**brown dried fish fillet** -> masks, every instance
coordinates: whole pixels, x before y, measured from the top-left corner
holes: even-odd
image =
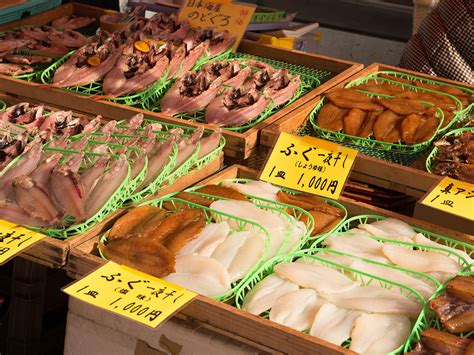
[[[359,109],[351,109],[348,114],[344,117],[344,130],[345,134],[351,135],[354,136],[358,136],[361,128],[366,118],[367,114],[367,112]]]
[[[189,224],[180,230],[176,233],[172,235],[166,240],[165,245],[172,253],[176,254],[189,242],[197,237],[206,225],[204,218],[201,218]]]
[[[329,100],[338,107],[343,108],[351,109],[356,108],[363,110],[372,111],[382,111],[383,107],[374,102],[372,98],[364,94],[353,89],[338,89],[331,92],[326,95]]]
[[[204,218],[204,215],[202,211],[198,209],[186,209],[188,210],[179,211],[174,213],[170,216],[165,219],[152,233],[148,234],[147,239],[151,239],[161,243],[165,243],[168,238],[175,233],[177,233],[180,229],[184,228],[198,218]]]
[[[318,126],[324,129],[337,132],[343,130],[343,119],[347,112],[347,110],[338,107],[331,103],[325,103],[319,112],[317,122]]]
[[[284,203],[302,208],[306,210],[314,210],[326,213],[335,216],[339,217],[343,217],[345,213],[340,209],[315,196],[304,194],[292,195],[280,190],[277,194],[278,201]]]
[[[401,124],[402,136],[404,143],[409,144],[415,144],[416,133],[421,125],[424,124],[425,120],[421,115],[412,114],[407,116],[403,119]]]
[[[454,316],[447,321],[443,323],[444,327],[451,333],[457,334],[460,333],[467,333],[474,330],[474,306],[473,304],[472,309],[464,311],[458,315]]]
[[[175,255],[172,253],[160,243],[151,239],[136,237],[129,237],[131,238],[116,239],[109,242],[105,247],[100,245],[101,250],[105,257],[119,264],[122,264],[157,277],[162,277],[167,275],[174,271],[175,259]]]
[[[399,92],[403,91],[403,87],[397,84],[391,84],[387,82],[381,81],[377,81],[374,79],[370,80],[369,79],[366,83],[359,85],[355,87],[356,89],[374,93],[377,93],[387,95],[392,95]]]
[[[384,140],[384,141],[389,143],[393,143],[401,141],[402,137],[401,124],[403,120],[403,117],[399,117],[397,120],[395,125],[392,130],[388,132],[389,133],[385,135]]]
[[[472,340],[460,338],[451,334],[440,331],[433,328],[428,328],[422,332],[421,337],[421,342],[424,346],[430,350],[429,354],[439,354],[460,355],[464,355],[467,348],[472,342]]]
[[[131,233],[133,236],[142,237],[147,237],[153,233],[165,219],[167,214],[166,210],[160,209],[157,211],[142,222],[137,225],[133,229]]]
[[[156,207],[148,205],[144,205],[132,209],[124,215],[118,219],[110,230],[108,236],[109,241],[116,239],[124,238],[130,236],[133,229],[138,225],[143,222],[154,214],[161,209]]]
[[[395,97],[404,98],[415,100],[423,101],[431,103],[445,110],[452,111],[457,109],[456,103],[450,98],[446,95],[428,92],[403,91],[394,95]]]
[[[410,99],[396,97],[394,98],[380,98],[374,99],[384,107],[390,110],[399,115],[419,114],[423,114],[428,108],[428,106],[423,104],[419,101]]]
[[[196,190],[196,192],[209,195],[231,199],[236,200],[244,201],[248,201],[248,198],[244,195],[236,190],[232,188],[224,186],[209,184],[211,185],[206,185]]]
[[[458,276],[446,284],[446,293],[461,300],[472,303],[474,303],[474,276],[469,277],[467,276]]]
[[[176,195],[172,197],[188,201],[192,203],[207,207],[209,207],[213,200],[199,195],[187,192],[181,192]],[[172,201],[168,201],[162,206],[169,211],[173,211],[181,209],[188,209],[188,206],[184,203],[176,201],[170,202]]]
[[[363,124],[360,129],[359,133],[359,137],[366,138],[367,138],[373,135],[373,128],[378,116],[381,114],[381,111],[375,111],[371,112],[368,112],[367,116]]]
[[[390,110],[386,110],[379,115],[374,125],[373,129],[375,138],[381,141],[385,141],[385,137],[390,134],[390,133],[394,128],[398,122],[399,118],[399,115]]]
[[[421,143],[430,140],[433,136],[437,130],[439,123],[439,121],[437,117],[433,115],[429,116],[427,116],[425,121],[423,125],[420,126],[415,136],[415,142],[417,143]]]
[[[324,234],[332,230],[341,220],[341,218],[330,214],[314,210],[310,210],[312,211],[308,211],[314,219],[314,227],[311,236],[319,235]],[[307,223],[307,219],[306,215],[301,215],[300,221]]]

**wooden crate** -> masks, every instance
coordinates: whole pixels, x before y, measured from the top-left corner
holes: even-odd
[[[408,167],[360,154],[352,171],[351,178],[406,194],[417,198],[421,197],[435,184],[440,180],[440,177],[426,172],[423,162],[418,161]],[[310,113],[322,97],[322,94],[303,105],[297,110],[268,126],[262,130],[261,137],[261,144],[268,147],[272,147],[280,132],[284,132],[291,133],[306,124]],[[366,76],[374,72],[381,71],[396,71],[446,83],[458,85],[474,90],[474,85],[465,84],[446,79],[440,78],[395,67],[378,63],[375,63],[333,86],[329,90],[342,87],[353,80]]]
[[[224,152],[227,156],[240,159],[246,159],[255,151],[259,142],[259,134],[262,129],[288,115],[305,103],[340,82],[348,78],[363,68],[362,64],[341,60],[324,56],[258,44],[244,39],[238,48],[238,52],[245,53],[332,72],[336,75],[294,102],[243,133],[239,133],[223,130],[227,143]],[[213,130],[216,126],[186,121],[157,112],[155,113],[103,100],[93,100],[85,96],[68,92],[60,89],[42,87],[39,91],[37,84],[0,75],[0,88],[4,91],[29,97],[46,102],[56,103],[61,102],[73,109],[100,114],[107,114],[122,119],[141,111],[148,118],[195,127],[203,126],[207,129]],[[86,16],[99,17],[105,10],[94,7],[77,4],[68,4],[33,17],[26,23],[21,20],[10,24],[8,28],[26,24],[34,24],[38,25],[45,24],[58,17],[73,14]]]
[[[108,229],[112,225],[116,218],[122,214],[125,210],[120,210],[109,216],[99,224],[90,230],[83,234],[74,236],[67,239],[58,239],[50,237],[46,237],[40,242],[34,245],[20,255],[24,258],[51,268],[60,268],[65,267],[69,251],[73,248]],[[181,190],[194,184],[221,169],[223,162],[223,154],[220,154],[217,158],[200,170],[186,175],[179,178],[171,185],[160,191],[157,195],[160,196]],[[40,102],[19,96],[13,96],[0,93],[0,100],[6,102],[9,106],[21,102],[29,102],[38,104]],[[57,110],[69,108],[59,105],[46,105],[45,108],[49,110],[53,109]],[[113,118],[110,116],[104,116],[105,120]],[[81,112],[74,111],[74,114],[84,114]]]
[[[198,296],[195,300],[179,312],[175,317],[196,323],[232,338],[241,340],[257,348],[262,347],[278,352],[297,354],[334,354],[353,353],[347,350],[306,334],[253,315],[224,303],[218,302],[203,296]],[[401,219],[413,226],[421,228],[464,242],[473,243],[474,237],[418,220],[352,200],[348,198],[341,197],[339,201],[346,207],[350,216],[366,214],[379,215]],[[80,278],[97,267],[107,262],[96,255],[98,237],[89,240],[71,250],[66,270],[69,276],[73,278]],[[215,183],[230,178],[243,178],[256,179],[258,172],[239,165],[233,165],[202,181],[198,184]]]

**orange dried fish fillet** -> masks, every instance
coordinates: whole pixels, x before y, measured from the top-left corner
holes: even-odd
[[[172,253],[160,243],[151,239],[135,237],[123,239],[116,239],[109,242],[105,247],[100,245],[101,250],[105,257],[119,264],[122,264],[157,277],[162,277],[167,275],[174,271],[175,259],[175,255]]]
[[[404,143],[409,144],[415,144],[416,133],[421,125],[425,123],[425,120],[421,115],[412,114],[407,116],[403,119],[401,124],[402,136]]]
[[[318,126],[324,129],[337,132],[341,131],[343,128],[343,119],[347,112],[347,110],[338,107],[331,103],[325,103],[321,109],[318,115],[317,122]]]
[[[118,219],[110,230],[108,234],[108,240],[123,238],[131,235],[132,230],[138,225],[142,223],[160,210],[159,208],[149,205],[145,205],[134,208],[129,211],[124,215]]]
[[[285,203],[289,205],[293,205],[302,208],[306,210],[315,210],[319,211],[339,217],[343,217],[345,213],[340,209],[315,196],[303,194],[292,195],[280,190],[277,194],[278,201]]]
[[[134,236],[143,237],[147,237],[152,234],[155,229],[159,227],[159,225],[163,222],[166,217],[167,213],[165,210],[160,210],[153,215],[149,218],[135,227],[130,233]]]
[[[319,211],[312,210],[308,212],[312,215],[314,222],[314,227],[311,236],[323,234],[328,232],[332,230],[341,220],[341,218],[336,216]],[[307,223],[307,219],[308,219],[306,215],[301,215],[300,221]]]
[[[198,218],[204,218],[204,215],[202,211],[198,209],[188,209],[180,211],[174,213],[170,216],[165,219],[153,232],[148,235],[148,239],[150,239],[164,243],[169,237],[197,219]]]
[[[432,138],[435,133],[437,130],[439,123],[439,121],[437,117],[433,115],[427,115],[424,124],[420,126],[415,136],[415,142],[416,144],[421,143],[427,141]]]
[[[168,238],[165,243],[165,247],[169,249],[172,253],[177,254],[187,243],[196,238],[206,225],[205,219],[201,218],[189,224]]]
[[[374,111],[372,112],[368,112],[367,116],[363,124],[360,129],[359,133],[359,137],[366,138],[367,138],[373,135],[373,128],[377,118],[381,113],[380,111]]]
[[[401,85],[388,83],[388,82],[373,79],[367,81],[363,84],[354,87],[359,90],[387,95],[392,95],[396,93],[404,91],[403,87]]]
[[[399,117],[396,121],[395,125],[392,130],[387,133],[384,138],[384,141],[388,143],[395,143],[401,141],[402,137],[401,124],[403,120],[403,117]]]
[[[376,101],[386,108],[399,115],[419,114],[423,114],[428,108],[428,106],[423,104],[419,101],[405,98],[396,97],[394,98],[377,98]]]
[[[343,108],[351,109],[356,108],[369,111],[382,111],[383,109],[381,106],[374,102],[372,98],[364,94],[353,89],[338,89],[331,92],[326,95],[329,100],[338,107]]]
[[[404,98],[415,100],[423,101],[431,103],[445,110],[452,111],[457,109],[456,103],[449,97],[442,94],[423,92],[407,91],[403,91],[405,92],[398,93],[393,96],[397,97]]]
[[[202,196],[187,192],[180,192],[172,197],[188,201],[192,203],[207,207],[208,207],[212,204],[213,200]],[[173,211],[183,209],[188,209],[188,206],[184,203],[176,201],[167,201],[163,206],[166,210]]]
[[[390,110],[386,110],[378,116],[374,125],[373,129],[375,138],[381,141],[385,141],[385,137],[391,132],[397,123],[399,118],[399,115],[395,113]]]
[[[218,197],[221,197],[235,200],[248,201],[248,198],[244,195],[236,190],[232,188],[224,186],[209,184],[211,185],[206,185],[196,190],[197,192]]]
[[[359,109],[352,109],[352,111],[351,109],[345,118],[344,116],[344,132],[349,135],[356,136],[358,136],[360,129],[364,122],[367,115],[367,112]]]
[[[452,121],[454,117],[454,113],[450,112],[451,111],[442,110],[444,115],[443,121],[441,127],[442,128],[443,128],[447,125]]]

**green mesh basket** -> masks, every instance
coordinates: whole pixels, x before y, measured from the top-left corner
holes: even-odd
[[[410,165],[427,150],[430,146],[437,133],[435,132],[429,140],[418,144],[410,145],[399,143],[388,143],[377,140],[373,138],[364,138],[348,135],[340,132],[336,132],[324,129],[318,126],[317,121],[317,117],[321,108],[325,104],[327,99],[323,97],[309,115],[309,121],[313,130],[311,135],[355,149],[366,155],[388,161],[404,165]],[[439,108],[436,115],[439,119],[438,129],[439,129],[445,116]],[[364,93],[370,96],[388,98],[386,95]],[[433,106],[432,104],[423,102],[429,106]]]
[[[415,348],[417,343],[421,341],[421,333],[425,330],[429,328],[433,328],[438,330],[443,331],[444,329],[439,319],[436,315],[435,312],[430,309],[428,304],[426,304],[423,309],[415,323],[408,339],[404,346],[404,353],[410,352]],[[430,301],[438,297],[444,293],[446,286],[447,282],[442,285],[430,299]],[[456,334],[462,338],[470,339],[474,338],[474,330],[464,334]],[[458,274],[458,276],[474,276],[474,271],[469,271]]]
[[[411,248],[415,248],[421,250],[442,252],[445,254],[456,257],[458,262],[466,268],[473,267],[468,260],[467,260],[459,254],[444,248],[413,243],[409,243],[387,239],[374,236],[370,237],[384,243],[389,243]],[[424,236],[433,241],[444,245],[451,248],[456,248],[463,251],[472,258],[474,258],[474,246],[466,243],[448,238],[416,227],[412,227],[415,232],[423,234]],[[358,215],[360,216],[353,217],[345,221],[336,231],[337,234],[346,232],[350,229],[356,227],[360,224],[365,224],[374,222],[380,220],[386,219],[386,217],[373,215]],[[317,247],[323,239],[320,239],[313,244],[313,247]]]
[[[434,168],[436,163],[437,163],[437,155],[439,151],[439,148],[435,146],[431,152],[428,156],[426,160],[426,169],[429,173],[433,173]],[[462,133],[470,131],[474,131],[474,127],[465,127],[463,128],[459,128],[445,134],[445,138],[447,136],[454,136],[459,137]]]
[[[454,114],[453,118],[446,126],[441,128],[437,130],[437,135],[443,134],[463,120],[466,112],[466,108],[463,108],[461,101],[456,97],[452,95],[445,93],[440,92],[411,85],[403,84],[399,82],[383,78],[379,78],[375,76],[369,77],[359,78],[352,81],[345,86],[347,88],[356,88],[360,85],[365,83],[371,80],[375,80],[375,82],[380,82],[398,86],[402,88],[406,91],[422,92],[429,93],[434,93],[448,97],[456,103],[457,109],[452,113]],[[364,93],[375,94],[362,90],[357,90]]]
[[[376,77],[382,74],[394,76],[398,78],[406,79],[414,81],[419,81],[424,83],[444,86],[448,86],[456,88],[470,95],[471,95],[471,101],[474,94],[474,90],[461,86],[447,83],[422,77],[394,71],[379,71],[371,73],[366,78],[371,78]],[[463,114],[468,113],[474,106],[474,102],[472,102],[467,106],[463,108]],[[446,94],[446,93],[435,91],[441,94]]]
[[[249,60],[256,60],[269,64],[278,69],[282,68],[286,68],[290,74],[299,75],[301,79],[301,84],[292,99],[282,105],[276,106],[269,105],[261,115],[253,120],[241,125],[224,127],[225,130],[243,133],[274,114],[279,110],[289,105],[296,100],[329,79],[335,75],[333,73],[326,71],[283,62],[242,53],[234,53],[229,56],[228,60],[237,59],[243,63]],[[185,113],[176,115],[176,117],[194,122],[206,123],[205,116],[205,109],[192,114]],[[143,108],[150,111],[160,111],[159,100],[162,96],[156,98],[157,100],[145,102]],[[162,95],[168,90],[163,90]]]
[[[263,265],[250,277],[246,280],[237,292],[235,298],[237,308],[242,309],[243,302],[247,294],[254,288],[256,284],[267,276],[273,273],[274,267],[281,263],[293,262],[300,258],[307,260],[313,260],[322,264],[327,267],[332,268],[345,274],[363,286],[377,283],[380,287],[391,290],[396,290],[410,299],[420,303],[424,306],[426,303],[422,296],[415,290],[411,288],[393,281],[370,274],[345,266],[320,258],[315,253],[316,249],[310,250],[302,250],[295,253],[278,256],[270,260]],[[389,354],[401,354],[403,349],[403,345],[397,349]],[[341,346],[348,349],[350,345],[350,340],[344,342]],[[269,311],[260,315],[265,318],[269,319]],[[328,251],[323,249],[320,251],[324,253]],[[304,332],[308,333],[309,329]]]
[[[176,198],[166,196],[161,198],[147,201],[140,205],[150,205],[162,208],[165,203],[170,204],[174,207],[174,211],[179,211],[184,204],[187,208],[200,210],[205,214],[207,224],[214,222],[218,223],[227,220],[234,222],[238,227],[233,231],[242,231],[249,228],[261,235],[265,236],[264,247],[264,252],[260,259],[251,269],[243,279],[233,282],[230,290],[222,294],[212,297],[213,298],[219,301],[225,302],[231,299],[244,281],[258,269],[263,263],[268,249],[270,236],[266,230],[261,225],[254,222],[235,217],[228,214],[219,212],[209,208]],[[101,243],[107,243],[107,234],[104,234],[100,239]],[[98,247],[101,256],[105,259],[105,258]]]
[[[122,203],[127,196],[127,187],[130,182],[130,165],[128,165],[128,171],[126,177],[114,193],[110,197],[109,199],[95,215],[80,224],[56,228],[55,227],[49,228],[26,227],[39,232],[56,238],[68,238],[78,234],[82,234],[105,219],[107,215],[108,215],[121,207]],[[103,156],[100,154],[85,152],[83,162],[82,169],[92,166],[94,162],[93,158]],[[59,152],[65,155],[78,154],[78,151],[57,149],[53,148],[45,148],[45,152],[51,152],[49,153]],[[118,156],[110,156],[113,158]]]

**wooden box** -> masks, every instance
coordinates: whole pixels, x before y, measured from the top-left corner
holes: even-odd
[[[67,239],[59,239],[47,237],[21,254],[24,258],[51,268],[63,268],[66,264],[69,252],[73,248],[99,234],[104,230],[110,228],[111,224],[124,210],[119,210],[91,229],[83,234],[74,236]],[[162,196],[174,192],[179,191],[194,184],[221,169],[223,162],[223,153],[213,161],[198,171],[181,177],[172,184],[159,192],[156,196]],[[0,93],[0,100],[6,102],[8,106],[21,102],[28,102],[37,104],[40,102],[20,96],[13,96]],[[64,110],[69,108],[59,105],[46,105],[44,109],[51,110]],[[105,120],[116,118],[108,115],[103,117]],[[79,112],[75,110],[74,114],[83,114],[83,112]]]
[[[246,343],[256,348],[278,352],[296,354],[348,354],[352,352],[309,335],[253,315],[224,303],[218,302],[203,296],[199,296],[178,313],[175,317],[189,321],[229,337]],[[365,214],[373,214],[402,219],[411,225],[455,239],[466,242],[474,243],[474,237],[450,230],[428,223],[404,216],[342,197],[339,201],[346,207],[350,216]],[[92,238],[71,250],[66,270],[69,276],[73,278],[80,278],[107,261],[97,256],[96,249],[98,238]],[[238,165],[233,165],[202,181],[198,184],[214,183],[230,178],[243,178],[256,179],[257,171]],[[124,318],[123,322],[128,324],[130,322]]]
[[[244,132],[240,133],[224,130],[224,135],[227,141],[224,153],[229,157],[241,159],[246,159],[255,151],[259,142],[259,134],[262,129],[286,116],[331,87],[348,78],[363,68],[362,64],[332,58],[293,50],[288,50],[260,44],[243,39],[237,51],[245,53],[313,68],[320,69],[334,73],[333,77],[260,123]],[[157,112],[156,113],[103,100],[93,100],[88,97],[58,89],[42,87],[39,89],[37,84],[0,75],[0,89],[9,93],[17,94],[52,103],[61,102],[73,109],[99,114],[112,116],[118,119],[123,119],[141,111],[148,118],[195,127],[200,126],[213,130],[215,126],[187,121],[176,118]],[[105,10],[94,7],[72,3],[27,19],[14,22],[5,27],[0,27],[0,31],[22,25],[29,24],[39,25],[48,23],[52,20],[61,16],[73,14],[98,18]]]

